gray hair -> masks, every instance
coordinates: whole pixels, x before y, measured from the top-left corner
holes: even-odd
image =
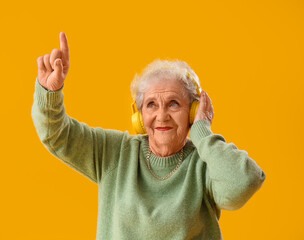
[[[199,100],[198,90],[201,92],[200,82],[198,77],[196,74],[186,62],[178,60],[164,60],[156,59],[146,67],[140,75],[136,73],[134,78],[131,84],[131,93],[133,98],[136,102],[137,109],[141,112],[145,92],[150,86],[150,85],[158,81],[171,79],[174,80],[179,81],[183,84],[184,88],[183,94],[187,94],[189,98],[190,106],[194,100]],[[197,85],[200,89],[197,90]]]

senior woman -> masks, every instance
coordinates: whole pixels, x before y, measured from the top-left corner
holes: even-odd
[[[127,132],[90,127],[68,116],[63,105],[63,84],[69,68],[69,50],[66,35],[62,32],[60,36],[61,50],[55,49],[51,53],[38,58],[38,76],[36,80],[32,117],[40,139],[50,152],[68,165],[99,185],[97,240],[116,239],[163,239],[178,240],[189,239],[220,240],[222,236],[218,221],[221,213],[221,209],[236,210],[243,206],[262,185],[266,175],[245,150],[240,150],[232,143],[226,143],[224,137],[211,131],[213,112],[211,101],[206,92],[201,92],[197,75],[185,62],[177,61],[157,60],[148,65],[141,75],[136,75],[131,87],[132,94],[135,101],[132,105],[133,112],[132,121],[138,135],[131,135]],[[190,129],[190,138],[187,137]]]

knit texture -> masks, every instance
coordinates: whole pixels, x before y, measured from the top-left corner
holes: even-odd
[[[190,137],[184,147],[183,162],[174,174],[166,180],[159,180],[152,175],[147,166],[147,155],[149,151],[148,135],[131,135],[127,132],[97,128],[93,128],[70,117],[66,114],[63,102],[63,88],[55,92],[49,91],[42,87],[36,79],[32,117],[38,134],[45,147],[56,157],[80,173],[99,185],[98,204],[97,240],[120,239],[158,239],[182,240],[186,239],[217,240],[223,239],[219,224],[221,209],[236,210],[243,206],[262,185],[266,177],[264,171],[249,157],[247,152],[239,149],[232,143],[226,143],[224,137],[211,131],[210,123],[206,120],[201,120],[194,123],[190,131]],[[151,153],[150,160],[151,167],[158,176],[163,177],[169,174],[176,166],[180,157],[179,153],[166,157],[158,157]]]

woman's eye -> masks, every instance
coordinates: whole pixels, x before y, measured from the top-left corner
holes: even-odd
[[[174,106],[179,106],[178,102],[176,101],[171,101],[170,106],[176,107]]]
[[[154,102],[151,102],[147,104],[147,107],[150,108],[154,106]]]

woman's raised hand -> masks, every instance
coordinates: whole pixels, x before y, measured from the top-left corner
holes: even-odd
[[[47,89],[53,91],[59,90],[63,85],[68,72],[70,63],[69,60],[69,50],[67,38],[65,32],[60,32],[60,49],[53,49],[51,54],[47,54],[43,56],[41,56],[37,59],[38,65],[38,80],[41,85]]]
[[[203,90],[201,93],[200,102],[195,119],[194,118],[194,123],[199,120],[205,119],[207,120],[212,124],[214,113],[212,103],[210,98],[207,93]]]

